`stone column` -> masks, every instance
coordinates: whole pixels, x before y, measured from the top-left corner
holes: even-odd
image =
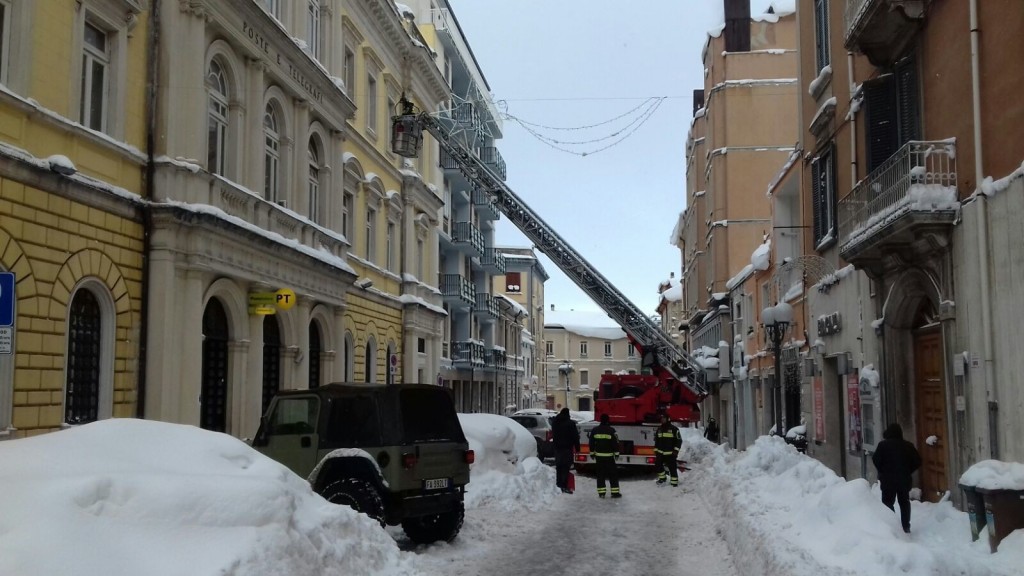
[[[295,99],[294,104],[294,145],[291,157],[294,168],[291,180],[293,190],[292,201],[288,206],[295,212],[308,217],[310,213],[307,185],[308,171],[309,127],[309,115],[310,107],[307,101]]]
[[[249,111],[240,141],[239,146],[243,151],[244,156],[242,172],[238,176],[238,181],[251,190],[265,197],[263,156],[264,150],[263,125],[264,111],[264,74],[266,70],[266,65],[261,58],[246,58],[248,74],[247,91],[245,98],[245,107]]]
[[[331,377],[331,381],[338,382],[344,381],[345,377],[345,366],[348,359],[345,353],[345,327],[344,323],[345,307],[338,306],[334,308],[334,316],[333,320],[335,337],[333,343],[335,351],[332,364],[329,371]]]
[[[255,435],[262,415],[263,369],[264,317],[260,315],[250,315],[248,319],[250,339],[246,361],[246,380],[237,391],[238,400],[232,403],[239,405],[238,430],[238,436],[251,438]],[[263,286],[250,286],[250,291],[257,291],[262,292],[269,291],[269,287]]]
[[[296,328],[299,353],[296,360],[288,368],[292,375],[289,389],[308,389],[309,383],[309,327],[312,307],[316,301],[304,296],[298,298],[298,302],[290,311],[285,312],[293,317],[289,319]]]
[[[182,347],[201,339],[196,327],[187,325],[180,313],[182,302],[178,297],[185,294],[186,285],[183,279],[178,277],[173,255],[170,251],[161,249],[150,253],[149,277],[145,279],[149,286],[149,316],[147,324],[147,338],[150,351],[146,364],[145,418],[159,421],[180,422],[179,412],[182,376],[181,371],[184,351]]]
[[[255,432],[255,428],[251,428],[253,432],[246,434],[252,424],[246,421],[243,409],[246,390],[246,384],[250,381],[247,377],[250,340],[246,339],[232,339],[228,346],[229,362],[228,387],[228,397],[229,405],[226,428],[229,433],[237,437],[251,437]],[[258,353],[253,356],[262,357]]]
[[[185,424],[200,425],[200,400],[202,377],[203,336],[202,331],[203,316],[205,311],[204,292],[206,284],[203,271],[189,270],[185,273],[183,297],[178,309],[182,318],[181,345],[179,358],[181,363],[181,377],[177,384],[179,391],[177,413],[172,421]]]

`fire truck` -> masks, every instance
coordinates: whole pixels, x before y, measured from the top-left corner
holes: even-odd
[[[596,421],[582,425],[581,440],[586,441],[586,430],[607,414],[620,439],[619,465],[628,466],[654,466],[654,432],[663,413],[678,425],[687,426],[700,422],[700,403],[707,395],[702,369],[671,337],[616,288],[516,195],[492,167],[478,156],[456,135],[454,123],[442,116],[416,110],[403,94],[398,115],[392,118],[391,146],[394,153],[407,158],[418,157],[424,131],[432,135],[448,158],[455,161],[468,181],[492,197],[500,211],[583,291],[620,325],[641,357],[642,375],[603,375],[595,392],[594,410]],[[577,467],[588,462],[587,447],[577,457]]]

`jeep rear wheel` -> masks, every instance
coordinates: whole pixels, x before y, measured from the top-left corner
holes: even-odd
[[[348,478],[330,483],[321,493],[322,497],[335,504],[348,506],[358,512],[365,514],[384,526],[384,507],[379,494],[371,482],[355,478]]]
[[[460,501],[456,508],[450,511],[438,514],[420,517],[408,518],[402,521],[402,527],[406,535],[414,542],[418,544],[428,544],[439,541],[451,542],[456,538],[463,524],[464,518],[464,504]]]

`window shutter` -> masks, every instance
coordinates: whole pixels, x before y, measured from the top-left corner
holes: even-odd
[[[824,235],[825,225],[822,218],[821,179],[822,164],[820,157],[812,163],[812,205],[813,223],[814,245],[817,246]]]
[[[887,74],[864,84],[864,97],[867,153],[868,163],[867,169],[869,173],[876,169],[896,152],[899,146],[896,88],[896,82],[893,74]]]
[[[917,65],[916,58],[912,55],[899,62],[896,66],[896,75],[898,87],[899,142],[901,146],[911,140],[919,140],[921,136],[920,104],[919,97]]]
[[[815,5],[815,19],[816,49],[817,67],[819,71],[830,64],[829,33],[829,12],[827,0],[816,0]]]

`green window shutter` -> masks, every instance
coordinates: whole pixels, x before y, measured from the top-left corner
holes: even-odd
[[[864,83],[864,95],[867,159],[867,172],[872,172],[893,155],[899,149],[898,116],[897,112],[896,81],[894,75],[886,74],[876,79]]]
[[[895,71],[898,96],[899,138],[899,144],[903,145],[909,141],[921,139],[921,108],[919,95],[917,61],[913,54],[897,63]]]

